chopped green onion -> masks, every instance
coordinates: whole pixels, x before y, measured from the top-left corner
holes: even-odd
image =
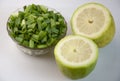
[[[9,35],[13,38],[19,43],[24,46],[26,46],[32,48],[44,48],[55,44],[58,39],[63,36],[66,32],[67,26],[63,16],[61,14],[50,9],[50,10],[45,6],[41,5],[37,5],[34,4],[26,6],[22,7],[25,9],[23,11],[19,11],[16,13],[14,13],[10,16],[7,24],[10,30]]]
[[[34,48],[35,47],[34,42],[35,41],[31,40],[29,42],[29,46],[30,48]]]
[[[19,37],[15,37],[15,41],[16,40],[20,43],[22,43],[23,39],[24,38]]]

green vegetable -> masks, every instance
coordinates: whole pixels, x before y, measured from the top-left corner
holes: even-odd
[[[29,42],[29,47],[34,48],[35,46],[34,42],[35,41],[31,40]]]
[[[24,46],[26,46],[32,48],[44,48],[55,44],[59,39],[61,37],[66,33],[67,27],[66,23],[63,17],[60,13],[50,10],[46,7],[42,5],[37,5],[34,4],[26,6],[22,7],[25,9],[22,11],[18,11],[18,13],[15,13],[10,16],[7,24],[10,30],[10,33],[9,33],[11,37],[15,39],[18,43]]]

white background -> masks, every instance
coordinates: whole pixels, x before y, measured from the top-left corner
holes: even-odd
[[[93,0],[0,0],[0,81],[71,81],[71,80],[65,77],[59,70],[55,62],[54,55],[52,54],[40,55],[42,56],[36,57],[30,56],[23,53],[17,49],[15,44],[14,43],[10,38],[7,33],[6,28],[6,24],[7,20],[11,13],[17,9],[22,7],[27,4],[31,4],[33,3],[37,4],[41,4],[54,8],[62,14],[65,18],[68,24],[68,30],[67,35],[71,34],[70,19],[73,12],[77,7],[85,3],[93,1]],[[110,44],[103,48],[99,49],[99,58],[96,67],[92,73],[88,76],[86,78],[75,80],[78,81],[120,81],[120,0],[95,0],[97,2],[104,4],[111,12],[114,18],[116,26],[116,32],[115,36],[113,40]]]

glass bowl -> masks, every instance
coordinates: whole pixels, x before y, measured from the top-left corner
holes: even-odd
[[[34,56],[39,55],[50,53],[52,50],[53,52],[54,47],[59,40],[63,38],[66,34],[67,30],[67,24],[65,20],[64,18],[64,22],[66,25],[66,29],[64,33],[63,32],[62,36],[59,37],[56,43],[50,46],[43,48],[31,48],[18,43],[19,42],[14,39],[16,38],[14,38],[9,34],[11,34],[11,30],[8,25],[8,23],[10,18],[9,16],[7,23],[7,30],[8,34],[10,37],[16,44],[19,50],[20,50],[26,54]],[[57,13],[61,14],[59,12],[52,8],[46,6],[44,7],[48,8],[48,11],[52,11],[56,13]],[[18,11],[23,11],[23,8],[19,8],[21,9],[18,9],[14,12],[13,11],[13,15],[15,13],[18,13]]]

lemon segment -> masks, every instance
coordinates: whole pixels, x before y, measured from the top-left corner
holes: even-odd
[[[88,75],[94,68],[96,64],[98,57],[98,49],[96,44],[91,40],[87,38],[75,35],[71,35],[69,36],[68,36],[59,41],[55,48],[54,52],[56,61],[60,69],[63,73],[64,74],[72,79],[75,79],[82,78]]]
[[[98,47],[103,47],[109,43],[113,38],[115,31],[115,26],[113,18],[110,12],[104,5],[97,3],[96,3],[90,2],[92,3],[87,3],[77,8],[73,14],[71,20],[71,24],[73,33],[76,34],[81,35],[85,37],[90,38],[90,39],[95,40],[95,42],[97,43]],[[106,39],[103,40],[104,39],[100,39],[100,38],[104,38],[105,35]],[[112,34],[112,36],[111,37],[107,35],[109,35]],[[98,42],[96,42],[97,39],[97,41],[100,40],[102,41]],[[103,41],[107,40],[107,42],[105,42]],[[103,42],[102,44],[99,43]],[[106,32],[109,31],[111,32]],[[114,25],[111,25],[112,24]],[[110,30],[111,29],[113,30]]]

